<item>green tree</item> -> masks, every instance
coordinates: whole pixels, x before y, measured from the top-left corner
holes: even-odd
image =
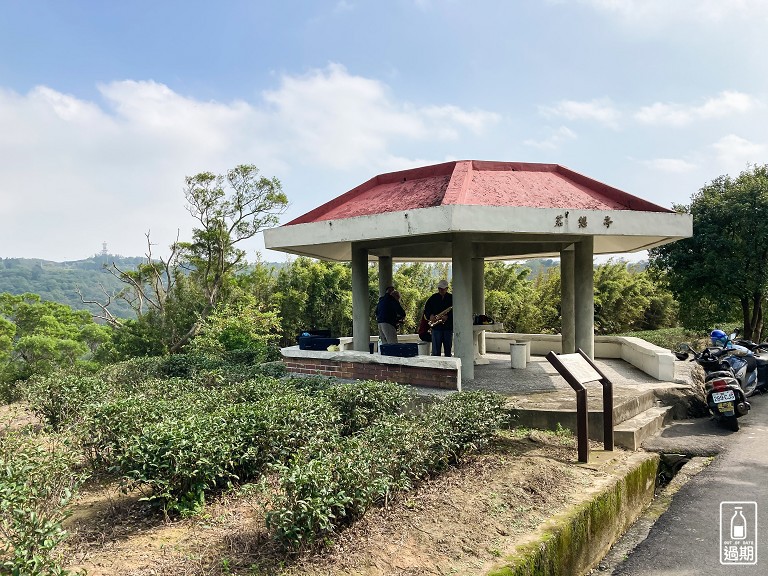
[[[279,339],[280,322],[276,312],[265,310],[265,304],[260,302],[252,295],[243,293],[232,301],[220,304],[202,323],[199,333],[191,342],[189,348],[194,352],[216,355],[234,351],[247,351],[257,353],[262,362],[267,356],[267,346]]]
[[[251,165],[240,165],[221,175],[205,172],[186,178],[184,192],[188,211],[197,222],[189,242],[175,242],[167,259],[152,257],[150,239],[146,261],[131,271],[119,269],[114,263],[110,269],[126,286],[119,296],[128,302],[136,312],[137,318],[134,323],[117,320],[108,310],[109,302],[102,306],[104,319],[118,329],[128,333],[115,338],[116,345],[123,347],[122,354],[178,352],[196,335],[206,318],[219,304],[227,301],[237,273],[246,267],[245,253],[239,246],[264,228],[277,225],[279,217],[287,208],[288,202],[277,179],[260,177],[258,167]]]
[[[277,178],[259,177],[259,171],[255,165],[240,165],[223,175],[217,175],[207,172],[186,178],[185,197],[188,203],[187,209],[200,226],[194,229],[192,242],[179,244],[182,257],[192,277],[202,289],[208,309],[212,309],[220,299],[222,292],[235,273],[245,266],[245,252],[236,245],[252,237],[265,228],[272,227],[278,224],[280,215],[287,209],[288,201]]]
[[[596,267],[594,274],[595,306],[595,328],[599,334],[615,334],[638,329],[644,329],[645,313],[650,307],[656,289],[646,274],[630,272],[625,261],[612,259],[607,262]]]
[[[534,286],[529,279],[531,269],[521,264],[498,262],[486,262],[485,267],[485,277],[486,313],[496,321],[504,324],[506,330],[513,332],[540,332],[542,325],[542,319],[539,298]]]
[[[664,273],[669,287],[680,303],[681,319],[689,328],[705,328],[711,320],[731,317],[734,305],[740,307],[744,333],[749,338],[759,341],[763,326],[763,303],[768,283],[768,165],[756,165],[744,171],[736,178],[720,176],[702,188],[692,196],[690,205],[675,207],[680,212],[693,215],[694,232],[692,237],[658,247],[650,251],[651,266]]]
[[[295,344],[295,337],[302,330],[310,328],[328,328],[334,334],[342,335],[351,334],[352,327],[351,278],[351,266],[345,264],[317,261],[301,256],[281,269],[277,276],[273,300],[282,321],[283,344]]]
[[[87,311],[76,311],[65,305],[42,301],[37,294],[14,295],[3,292],[0,296],[0,379],[6,383],[27,378],[34,374],[46,374],[60,367],[70,367],[93,359],[98,348],[109,341],[110,334],[106,327],[95,324]]]
[[[540,331],[544,333],[559,333],[562,329],[561,282],[560,266],[547,268],[535,278],[534,287],[536,294],[536,300],[540,315]]]

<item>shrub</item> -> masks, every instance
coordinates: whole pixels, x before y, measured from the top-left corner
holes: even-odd
[[[367,442],[355,437],[346,437],[336,446],[317,457],[307,451],[298,454],[288,466],[279,467],[282,493],[276,497],[266,516],[267,527],[281,545],[294,551],[312,547],[318,540],[336,532],[341,527],[350,523],[365,512],[387,489],[388,479],[376,469],[377,462],[373,459]]]
[[[698,349],[698,342],[707,337],[709,333],[693,331],[682,328],[665,328],[666,329],[629,332],[620,335],[627,336],[641,338],[655,345],[671,350],[677,350],[680,343],[684,342],[691,343],[694,347]]]
[[[45,421],[54,431],[58,431],[80,412],[81,407],[103,394],[104,385],[102,380],[95,376],[89,376],[74,372],[64,372],[60,371],[47,376],[34,376],[22,384],[23,393],[33,411]]]
[[[411,400],[411,393],[401,385],[389,382],[365,381],[349,383],[336,383],[328,385],[321,391],[321,395],[337,408],[340,414],[342,425],[342,434],[346,435],[355,433],[369,426],[387,415],[395,414],[403,410]]]
[[[259,476],[268,464],[286,461],[303,446],[323,446],[338,437],[338,412],[326,401],[303,394],[286,382],[264,378],[198,393],[194,392],[147,406],[147,399],[134,398],[101,406],[88,418],[91,427],[86,436],[98,445],[89,447],[95,460],[112,463],[131,483],[149,486],[153,492],[150,499],[160,501],[166,509],[186,513],[195,511],[203,504],[206,493],[226,485],[236,479],[250,479]]]
[[[360,435],[344,437],[335,445],[324,445],[321,452],[299,451],[288,465],[279,468],[281,489],[270,502],[266,518],[267,526],[277,541],[286,548],[295,551],[315,546],[360,516],[376,502],[384,501],[396,492],[409,489],[414,481],[432,474],[459,460],[466,452],[476,449],[488,440],[503,423],[502,398],[489,393],[474,392],[456,394],[443,401],[437,402],[418,414],[385,417],[363,431]]]
[[[68,514],[65,509],[73,494],[84,478],[73,472],[72,454],[62,450],[57,446],[46,448],[35,443],[33,439],[10,432],[0,436],[0,572],[6,574],[32,576],[57,574],[61,575],[72,574],[60,567],[56,557],[56,548],[67,535],[61,524]]]
[[[122,388],[129,388],[148,379],[157,378],[161,377],[161,372],[160,368],[164,358],[160,356],[154,356],[148,357],[137,357],[110,365],[101,370],[100,375],[105,382],[109,383]]]
[[[277,378],[284,376],[287,372],[285,366],[282,362],[273,362],[258,364],[250,364],[232,363],[226,362],[218,369],[207,371],[202,371],[196,374],[195,378],[209,383],[213,382],[217,382],[221,384],[231,384],[259,378],[263,376]]]
[[[170,378],[190,378],[200,371],[205,370],[213,370],[218,368],[222,365],[222,361],[220,357],[213,355],[195,352],[196,353],[176,354],[164,357],[158,367],[160,375]]]

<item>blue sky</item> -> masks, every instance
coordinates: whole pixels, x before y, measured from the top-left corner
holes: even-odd
[[[0,0],[0,257],[34,257],[60,261],[85,258],[99,251],[104,240],[113,254],[142,255],[148,231],[158,254],[177,237],[188,238],[194,222],[184,209],[183,178],[203,171],[222,172],[240,163],[255,163],[265,176],[279,178],[291,203],[285,222],[381,173],[456,159],[557,163],[664,206],[687,202],[698,189],[721,174],[736,175],[750,164],[768,163],[768,3],[761,0],[434,0],[134,1]],[[260,235],[245,246],[250,258],[283,259],[281,254],[264,251]]]

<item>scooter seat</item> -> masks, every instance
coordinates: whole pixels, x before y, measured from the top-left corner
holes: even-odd
[[[714,379],[723,378],[732,378],[734,377],[732,372],[722,370],[724,371],[718,371],[707,374],[705,378],[705,382],[708,382]]]

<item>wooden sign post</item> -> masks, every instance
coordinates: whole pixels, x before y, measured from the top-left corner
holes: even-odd
[[[577,438],[578,462],[589,462],[588,418],[587,391],[585,384],[597,381],[603,385],[603,430],[604,450],[613,451],[613,402],[612,383],[580,348],[577,353],[557,355],[552,351],[545,357],[576,392],[577,398]]]

